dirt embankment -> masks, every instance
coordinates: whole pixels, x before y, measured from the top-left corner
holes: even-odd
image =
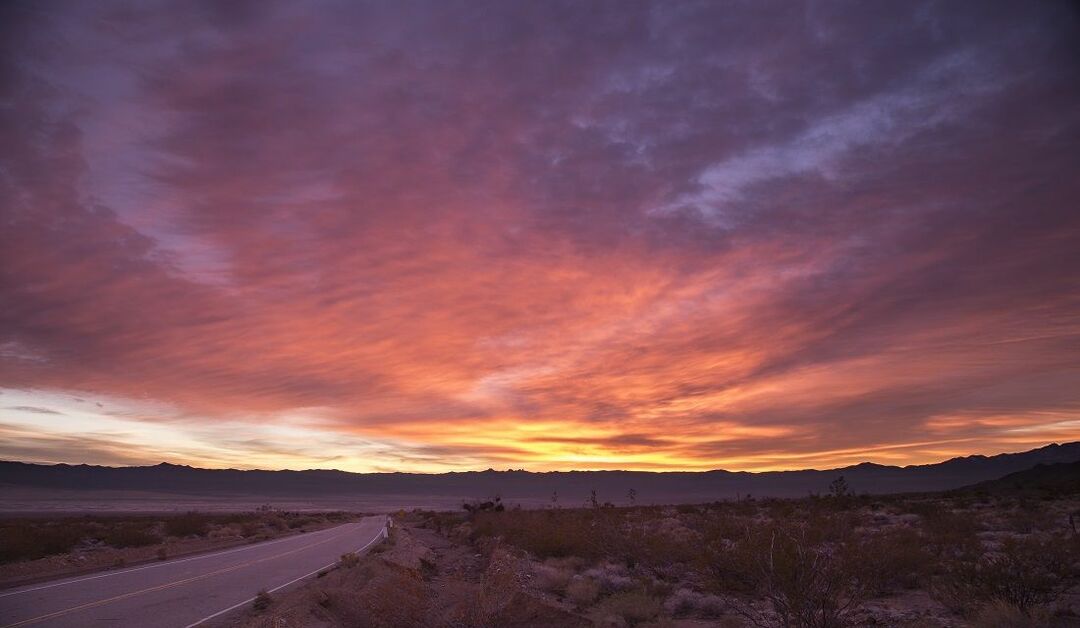
[[[345,556],[338,567],[318,576],[313,582],[291,592],[273,596],[262,609],[251,608],[233,622],[234,628],[333,628],[359,626],[440,628],[494,626],[512,628],[581,627],[594,625],[589,620],[546,602],[530,590],[528,564],[498,546],[483,554],[466,545],[453,543],[431,531],[398,526],[393,530],[391,540],[360,559]]]

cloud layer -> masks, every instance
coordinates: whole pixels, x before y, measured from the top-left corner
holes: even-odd
[[[668,3],[108,3],[15,2],[4,8],[0,258],[0,457],[44,460],[125,462],[163,458],[217,466],[334,466],[353,469],[556,468],[793,468],[860,461],[914,462],[1080,437],[1080,59],[1078,15],[1065,3],[672,4]]]

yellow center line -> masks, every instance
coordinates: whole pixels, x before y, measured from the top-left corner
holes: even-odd
[[[181,580],[136,591],[93,602],[88,603],[6,625],[0,628],[14,628],[31,624],[65,615],[77,611],[93,608],[146,593],[158,591],[211,577],[292,554],[321,545],[345,536],[351,532],[350,531],[318,542],[279,554],[238,564],[215,571]]]

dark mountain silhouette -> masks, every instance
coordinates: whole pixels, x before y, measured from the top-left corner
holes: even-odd
[[[940,463],[899,467],[868,463],[828,470],[806,470],[752,473],[722,471],[688,472],[576,471],[562,472],[488,471],[433,474],[389,473],[352,473],[334,470],[281,471],[249,470],[213,470],[166,464],[142,467],[111,467],[80,465],[46,465],[0,461],[0,486],[23,488],[98,491],[147,491],[199,496],[257,495],[269,498],[343,496],[434,496],[467,498],[499,495],[508,500],[545,500],[557,493],[561,505],[578,505],[595,489],[600,500],[625,503],[628,490],[635,489],[638,503],[669,503],[729,499],[741,496],[800,496],[827,491],[829,483],[842,474],[853,491],[873,494],[940,491],[959,488],[999,478],[1043,464],[1080,462],[1080,442],[1052,445],[1020,453],[955,458]]]
[[[978,483],[959,490],[966,492],[1054,494],[1080,494],[1080,461],[1071,463],[1039,464],[1030,469],[1009,474],[1001,478]]]

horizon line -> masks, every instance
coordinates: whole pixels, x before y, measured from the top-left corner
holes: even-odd
[[[996,454],[970,454],[963,456],[956,456],[929,463],[902,465],[883,464],[869,460],[839,467],[827,468],[797,468],[755,471],[739,471],[719,468],[704,470],[642,470],[620,469],[567,469],[540,471],[510,468],[503,470],[491,468],[433,472],[403,471],[350,471],[334,468],[279,469],[220,467],[202,467],[165,461],[154,464],[120,465],[107,465],[83,463],[28,461],[18,460],[0,460],[0,464],[7,463],[53,467],[61,466],[72,467],[88,467],[110,469],[146,469],[167,466],[209,471],[232,471],[249,472],[256,471],[276,473],[281,472],[334,472],[352,475],[405,475],[434,476],[471,473],[507,473],[511,472],[537,474],[570,473],[630,473],[653,474],[702,474],[719,472],[756,475],[775,473],[839,471],[867,465],[886,468],[903,469],[939,465],[955,460],[975,458],[987,458],[1028,453],[1053,447],[1062,447],[1070,445],[1080,445],[1080,441],[1055,442],[1020,451],[1001,452]]]

